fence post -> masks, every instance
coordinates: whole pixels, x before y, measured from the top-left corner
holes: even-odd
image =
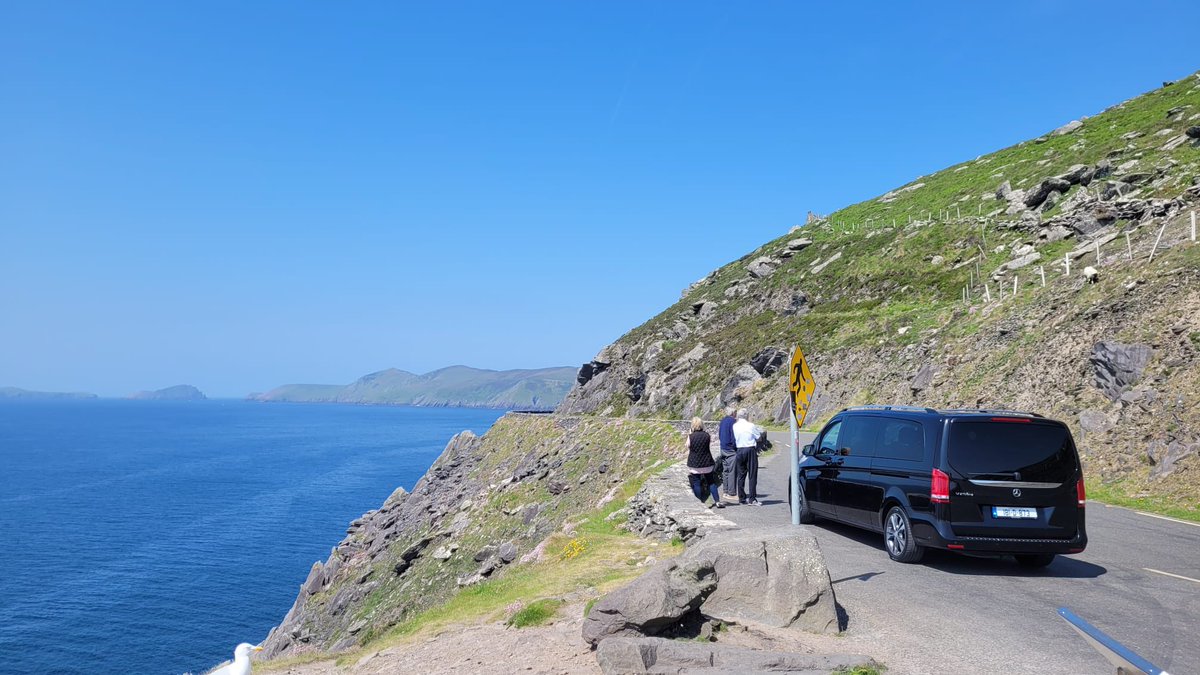
[[[1124,233],[1127,244],[1127,249],[1130,262],[1133,260],[1133,257],[1129,232],[1128,231],[1124,232]]]
[[[1012,293],[1015,298],[1017,291],[1018,279],[1018,275],[1014,275],[1013,284],[1013,289]]]
[[[1065,268],[1064,276],[1068,276],[1069,278],[1070,272],[1070,257],[1069,252],[1064,254]]]
[[[1166,227],[1167,223],[1165,220],[1157,236],[1153,247],[1148,262],[1152,262],[1158,246],[1160,242]]]
[[[1041,282],[1042,288],[1046,286],[1045,274],[1044,270],[1044,266],[1039,266],[1039,273],[1041,278]]]
[[[1190,215],[1191,227],[1191,241],[1195,242],[1197,237],[1196,232],[1197,229],[1196,224],[1197,220],[1195,211],[1191,211]]]
[[[1095,246],[1096,260],[1097,266],[1099,266],[1101,262],[1101,256],[1099,239],[1094,242]]]
[[[985,282],[985,295],[987,302],[991,303],[990,287],[988,286],[990,285]]]

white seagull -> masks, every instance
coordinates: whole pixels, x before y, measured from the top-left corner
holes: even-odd
[[[262,647],[249,644],[250,643],[240,643],[235,649],[233,662],[212,672],[208,675],[250,675],[251,671],[250,655],[252,651],[261,651]]]

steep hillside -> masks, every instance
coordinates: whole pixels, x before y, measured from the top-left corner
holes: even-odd
[[[481,407],[506,409],[519,408],[552,408],[560,402],[572,383],[575,373],[573,369],[565,367],[498,371],[452,366],[420,375],[393,368],[369,374],[346,386],[300,384],[284,385],[263,394],[251,394],[248,399],[264,401],[276,401],[394,405]]]
[[[385,635],[396,626],[467,591],[499,593],[493,582],[510,577],[508,567],[515,567],[545,593],[553,592],[554,575],[563,573],[555,564],[586,551],[590,535],[565,535],[589,516],[599,522],[637,489],[651,467],[668,455],[677,456],[683,436],[672,426],[661,422],[512,414],[502,417],[482,438],[465,431],[454,438],[410,494],[398,489],[380,508],[351,523],[346,538],[335,547],[326,562],[314,564],[291,611],[265,642],[265,656],[273,659],[345,650]],[[592,570],[585,584],[593,586],[636,573],[632,563],[614,569],[612,561]]]
[[[750,407],[760,419],[785,422],[786,377],[777,370],[794,344],[803,345],[818,380],[813,425],[846,405],[868,403],[901,403],[945,407],[1005,407],[1039,411],[1072,424],[1095,488],[1117,494],[1145,496],[1188,509],[1200,509],[1200,406],[1200,248],[1191,241],[1190,219],[1200,200],[1200,73],[1069,124],[1038,138],[915,180],[893,191],[810,222],[732,262],[685,290],[679,302],[605,348],[582,369],[559,411],[633,416],[712,416],[727,403]]]

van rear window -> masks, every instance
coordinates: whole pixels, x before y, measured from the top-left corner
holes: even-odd
[[[987,421],[955,421],[950,426],[948,460],[950,466],[967,477],[980,479],[1062,483],[1072,478],[1076,472],[1077,461],[1069,431],[1062,426],[1036,423],[1011,423]]]

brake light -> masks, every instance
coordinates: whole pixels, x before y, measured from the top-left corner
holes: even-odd
[[[1084,479],[1082,477],[1077,480],[1077,501],[1080,508],[1084,508],[1086,501],[1086,496]]]
[[[935,503],[949,503],[949,478],[947,474],[935,468],[932,470],[931,501]]]
[[[999,417],[992,417],[990,421],[995,422],[1023,423],[1029,423],[1032,421],[1027,418]]]

